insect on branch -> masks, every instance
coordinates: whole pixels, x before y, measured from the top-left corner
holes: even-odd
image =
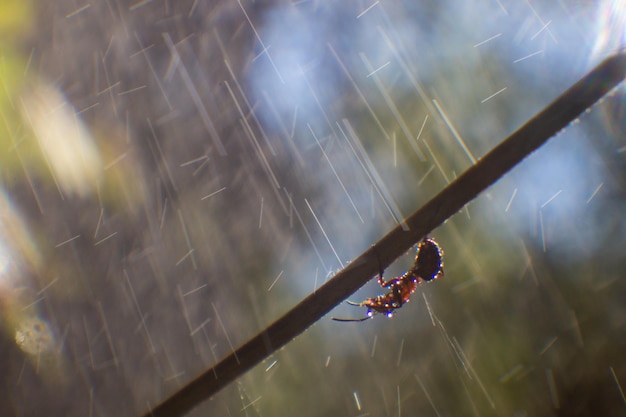
[[[574,120],[584,111],[619,84],[626,76],[626,53],[622,52],[605,60],[539,113],[478,161],[437,195],[406,219],[403,227],[397,226],[370,248],[354,260],[324,285],[243,345],[158,405],[147,411],[144,417],[156,416],[165,417],[181,416],[217,392],[303,332],[368,281],[375,275],[405,253],[431,231],[440,225],[544,143]]]

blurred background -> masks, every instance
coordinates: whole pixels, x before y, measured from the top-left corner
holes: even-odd
[[[416,209],[608,55],[619,50],[625,42],[626,6],[625,1],[411,1],[89,0],[1,0],[0,17],[0,416],[139,416],[279,317]],[[445,278],[420,288],[392,320],[381,316],[362,323],[338,323],[326,318],[189,414],[236,416],[435,416],[456,415],[495,416],[626,415],[623,385],[626,381],[626,222],[626,107],[623,85],[433,233],[445,252]],[[332,311],[333,317],[360,318],[366,311],[344,304]],[[408,253],[384,273],[388,278],[406,271],[414,257]],[[382,293],[374,279],[351,298],[356,301]]]

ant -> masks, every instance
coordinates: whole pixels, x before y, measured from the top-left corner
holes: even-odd
[[[381,287],[390,289],[389,293],[372,298],[369,298],[360,303],[355,303],[347,300],[347,303],[354,306],[367,307],[367,316],[360,319],[348,319],[332,318],[332,320],[343,322],[359,322],[367,320],[371,318],[377,313],[383,313],[389,318],[393,316],[396,309],[401,308],[403,304],[409,302],[412,294],[417,288],[418,284],[431,281],[443,276],[443,251],[434,239],[426,237],[419,244],[416,251],[416,257],[413,266],[406,273],[399,277],[393,278],[387,281],[383,279],[383,271],[379,272],[378,282]]]

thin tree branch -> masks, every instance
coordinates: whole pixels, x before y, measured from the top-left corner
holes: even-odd
[[[396,259],[405,253],[423,237],[440,225],[535,150],[570,123],[623,80],[626,76],[626,53],[622,52],[609,58],[594,69],[475,164],[405,221],[406,231],[399,225],[348,265],[325,284],[276,321],[211,368],[207,370],[169,398],[146,413],[144,417],[154,416],[163,417],[181,416],[214,394],[300,334],[363,285],[382,268],[386,268]]]

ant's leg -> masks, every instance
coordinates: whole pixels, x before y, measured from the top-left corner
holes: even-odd
[[[378,253],[375,249],[375,246],[374,248],[378,260],[379,266],[379,275],[377,281],[382,288],[390,288],[393,283],[394,285],[395,279],[395,278],[388,280],[390,281],[385,281],[383,277],[384,271],[382,267]]]
[[[395,285],[393,289],[393,295],[394,301],[397,306],[396,308],[401,308],[404,302],[404,301],[402,293],[401,285]]]
[[[379,285],[383,288],[391,288],[394,286],[398,284],[399,280],[397,277],[391,279],[387,281],[384,280],[382,276],[382,271],[379,275],[378,281]]]
[[[397,278],[393,278],[387,281],[384,281],[381,276],[378,281],[382,288],[391,288],[395,285],[397,286],[400,280]]]

